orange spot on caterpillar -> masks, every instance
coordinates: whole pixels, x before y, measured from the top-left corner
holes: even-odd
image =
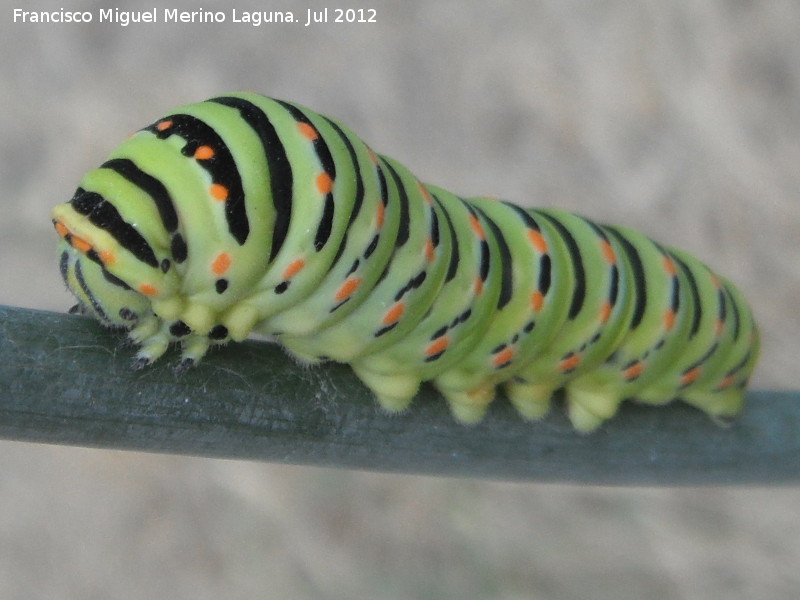
[[[210,159],[215,155],[215,151],[212,147],[207,145],[203,145],[198,147],[195,151],[194,158],[198,160],[206,160]]]
[[[672,260],[669,256],[663,256],[663,266],[666,272],[671,276],[675,276],[677,272],[675,266],[674,262]]]
[[[432,262],[435,257],[435,251],[432,240],[430,238],[426,240],[425,251],[425,255],[428,262]]]
[[[286,281],[291,278],[299,272],[305,265],[304,259],[297,259],[287,266],[283,273],[283,277]]]
[[[211,184],[209,191],[213,198],[219,201],[226,201],[228,198],[229,192],[228,188],[218,183]]]
[[[606,240],[601,240],[601,246],[602,252],[605,259],[608,263],[612,265],[616,264],[616,255],[610,243]]]
[[[165,131],[173,127],[173,121],[168,119],[169,120],[164,120],[157,123],[156,128],[159,131]]]
[[[727,388],[731,386],[734,382],[737,377],[733,374],[727,376],[721,381],[717,387],[717,389],[722,390]]]
[[[312,141],[318,139],[319,135],[317,131],[313,126],[308,123],[298,123],[298,129],[303,136]]]
[[[718,319],[716,322],[716,325],[715,332],[718,337],[724,330],[725,323],[722,319]]]
[[[82,253],[86,253],[92,249],[91,244],[85,240],[79,237],[73,235],[71,238],[71,243],[75,249]]]
[[[377,165],[378,161],[378,157],[376,153],[370,148],[368,148],[368,154],[370,159],[373,163]]]
[[[405,303],[401,301],[394,304],[385,314],[382,321],[383,325],[390,325],[398,321],[401,317],[405,311]]]
[[[232,258],[228,253],[224,252],[217,255],[217,256],[212,263],[211,268],[212,271],[215,275],[220,276],[224,274],[228,270],[232,263]]]
[[[446,350],[450,342],[448,336],[441,336],[428,345],[425,351],[426,356],[433,356],[439,354],[445,350]]]
[[[676,315],[675,311],[671,310],[667,310],[664,315],[663,319],[664,327],[666,331],[670,331],[674,327]]]
[[[599,317],[600,323],[606,323],[610,317],[612,309],[612,305],[608,302],[604,302],[601,307]]]
[[[475,233],[481,240],[485,240],[485,233],[480,222],[474,215],[470,215],[470,221],[472,228]]]
[[[580,355],[574,353],[566,356],[559,364],[559,369],[563,372],[571,371],[579,365],[581,361]]]
[[[157,288],[153,285],[148,283],[144,283],[139,286],[139,291],[146,296],[151,297],[157,296],[158,292]]]
[[[55,229],[60,237],[64,238],[68,235],[70,234],[70,233],[66,226],[65,226],[60,222],[55,222],[54,225]]]
[[[634,379],[639,376],[643,372],[645,368],[643,362],[638,361],[623,371],[623,376],[626,380],[630,380]]]
[[[351,277],[344,282],[337,291],[334,297],[338,301],[342,301],[351,296],[358,288],[362,284],[362,279],[357,277]]]
[[[376,223],[378,228],[382,227],[384,222],[385,214],[385,206],[382,202],[378,205],[378,209],[376,217]]]
[[[494,356],[492,360],[493,366],[497,368],[507,364],[511,361],[515,353],[514,347],[506,347],[501,351]]]
[[[104,265],[108,265],[113,264],[116,260],[116,256],[113,252],[108,250],[105,250],[98,253],[99,258]]]
[[[540,232],[532,229],[528,231],[528,236],[530,241],[534,247],[539,253],[544,254],[548,252],[547,244],[544,238]]]
[[[322,173],[317,177],[316,182],[317,188],[322,194],[326,194],[330,193],[333,187],[333,181],[328,173]]]
[[[682,375],[680,382],[681,386],[685,386],[691,383],[696,380],[699,376],[701,372],[700,366],[691,369]]]
[[[544,297],[541,291],[537,290],[531,294],[531,306],[534,312],[538,312],[542,309],[544,301]]]
[[[424,201],[428,204],[432,204],[432,198],[429,192],[424,185],[420,182],[418,182],[419,189],[423,197]]]
[[[484,284],[483,280],[478,277],[475,280],[474,284],[475,292],[476,296],[481,294],[483,290]]]

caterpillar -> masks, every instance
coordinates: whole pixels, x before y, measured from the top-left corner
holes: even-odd
[[[175,341],[182,346],[181,367],[196,364],[212,345],[242,340],[253,332],[271,336],[303,364],[329,360],[348,363],[385,409],[398,412],[408,407],[422,382],[430,381],[446,399],[455,418],[467,424],[481,420],[499,385],[524,419],[538,419],[547,414],[554,392],[563,388],[568,415],[576,430],[591,431],[613,416],[626,398],[657,406],[678,398],[721,420],[738,414],[758,355],[759,335],[750,309],[737,288],[688,253],[661,245],[631,228],[603,225],[559,209],[524,209],[508,202],[482,197],[465,198],[419,181],[399,162],[374,152],[343,124],[299,105],[251,93],[234,93],[181,107],[132,135],[98,168],[85,174],[71,200],[55,207],[51,216],[59,237],[60,274],[84,311],[108,326],[123,329],[138,348],[136,367],[156,361]]]

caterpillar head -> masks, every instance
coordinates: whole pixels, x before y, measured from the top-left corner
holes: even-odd
[[[145,295],[134,290],[120,278],[112,274],[103,263],[102,254],[96,251],[87,240],[71,233],[63,222],[56,220],[54,224],[62,239],[58,247],[60,272],[68,288],[78,300],[77,311],[86,314],[92,315],[103,324],[110,327],[129,329],[136,325],[140,317],[150,312],[150,301]]]
[[[152,314],[151,303],[157,296],[172,295],[174,285],[169,285],[164,272],[168,262],[159,263],[148,239],[153,237],[148,229],[139,225],[139,219],[134,217],[131,223],[124,220],[112,202],[117,201],[117,189],[110,187],[107,196],[79,187],[71,200],[55,207],[52,213],[54,226],[61,239],[59,246],[60,270],[66,285],[79,301],[82,312],[93,315],[105,325],[130,329],[145,316]],[[100,169],[89,174],[97,179],[99,174],[108,177]]]
[[[203,289],[192,301],[181,291],[182,277],[176,266],[176,255],[185,257],[182,249],[175,241],[179,234],[172,235],[172,243],[161,225],[161,221],[147,218],[147,203],[137,202],[128,195],[120,195],[114,185],[107,185],[104,194],[80,186],[70,201],[56,206],[52,214],[54,226],[61,239],[59,246],[60,272],[67,286],[78,300],[77,311],[94,317],[105,326],[129,330],[128,339],[140,348],[135,365],[149,364],[161,356],[171,342],[180,342],[183,348],[182,360],[188,364],[198,361],[211,343],[224,343],[228,338],[228,329],[219,322],[216,308],[203,301]],[[109,177],[110,170],[101,168],[87,174],[86,181],[95,182],[102,177]],[[246,322],[240,338],[244,338],[249,333],[250,321]]]

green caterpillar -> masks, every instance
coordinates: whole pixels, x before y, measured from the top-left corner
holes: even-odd
[[[547,412],[553,392],[564,387],[569,416],[576,429],[590,431],[612,416],[625,398],[658,405],[679,397],[714,417],[727,418],[740,411],[747,382],[757,360],[759,340],[751,311],[737,289],[687,253],[662,246],[634,230],[597,224],[574,214],[552,209],[527,209],[489,198],[464,198],[418,181],[402,164],[374,152],[344,125],[298,105],[249,93],[235,93],[182,107],[131,136],[98,168],[86,174],[72,199],[52,210],[56,231],[60,234],[60,273],[82,309],[109,326],[124,328],[139,347],[138,366],[157,360],[173,341],[182,344],[182,365],[197,363],[212,344],[243,340],[252,332],[271,335],[303,363],[331,360],[348,363],[388,411],[405,410],[423,381],[433,381],[460,422],[480,421],[500,384],[523,417],[537,420]]]

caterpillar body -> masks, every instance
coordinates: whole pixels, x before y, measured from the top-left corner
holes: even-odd
[[[757,360],[759,341],[752,314],[738,289],[687,253],[660,245],[632,229],[603,225],[557,209],[525,209],[493,198],[463,198],[438,187],[421,183],[397,161],[375,153],[344,125],[301,106],[251,93],[235,93],[182,107],[131,136],[101,166],[85,175],[71,200],[53,208],[53,222],[60,237],[60,273],[82,309],[109,326],[124,328],[139,347],[137,364],[156,361],[173,341],[182,344],[182,364],[196,364],[212,344],[241,340],[254,332],[272,336],[305,364],[328,360],[348,363],[386,410],[405,410],[423,381],[431,381],[447,400],[455,417],[462,422],[479,422],[499,385],[524,418],[537,419],[547,413],[553,392],[564,387],[569,417],[577,430],[590,431],[612,416],[625,398],[658,405],[679,397],[714,417],[727,418],[740,411],[747,382]]]

